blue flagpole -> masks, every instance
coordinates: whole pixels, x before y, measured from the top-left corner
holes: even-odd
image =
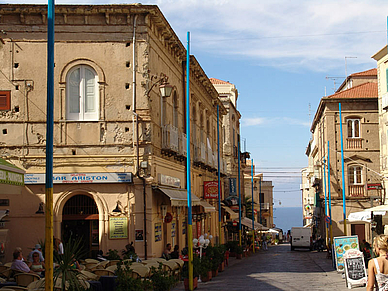
[[[188,216],[188,231],[187,235],[188,239],[188,252],[189,260],[188,264],[189,282],[189,290],[192,291],[193,289],[193,251],[192,214],[191,191],[191,170],[190,147],[190,76],[190,32],[187,32],[187,45],[186,68],[186,119],[187,151],[187,194]]]
[[[332,245],[333,241],[332,224],[331,204],[331,192],[330,175],[330,151],[329,140],[327,144],[328,148],[327,152],[328,158],[327,164],[328,170],[328,191],[329,205],[329,209],[330,227],[330,246]]]
[[[251,182],[252,200],[251,202],[252,206],[252,233],[253,245],[254,246],[255,240],[255,236],[254,219],[254,197],[253,180],[253,159],[251,159]],[[253,252],[255,252],[254,247],[253,247]]]
[[[239,202],[239,244],[241,247],[242,243],[242,232],[241,215],[242,215],[241,210],[241,187],[240,182],[241,184],[240,178],[241,180],[240,173],[240,137],[239,135],[238,142],[238,184]]]
[[[219,213],[218,211],[219,229],[219,245],[221,245],[221,238],[222,234],[221,227],[221,194],[220,175],[220,153],[219,134],[219,104],[217,104],[217,140],[218,166],[218,207]]]
[[[324,185],[324,189],[325,203],[324,210],[325,228],[325,233],[326,239],[327,241],[328,233],[328,223],[326,222],[327,212],[327,203],[326,180],[326,164],[325,157],[323,157],[323,167]]]
[[[341,104],[340,102],[339,104],[339,116],[340,122],[341,148],[341,154],[342,174],[342,186],[343,206],[343,210],[344,230],[344,234],[346,237],[347,233],[347,229],[346,214],[346,206],[345,187],[345,180],[344,165],[344,161],[343,142],[342,123]]]
[[[48,0],[48,28],[47,37],[47,99],[46,142],[46,172],[45,179],[46,177],[45,188],[46,197],[45,214],[45,256],[46,260],[45,261],[45,290],[53,290],[53,141],[54,113],[53,115],[54,107],[54,47],[55,37],[54,33],[55,13],[55,0]]]

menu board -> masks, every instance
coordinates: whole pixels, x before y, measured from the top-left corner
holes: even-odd
[[[333,242],[334,251],[335,255],[336,268],[338,272],[344,272],[345,270],[344,258],[343,257],[346,251],[351,250],[349,249],[359,250],[359,247],[358,236],[356,235],[352,236],[348,236],[334,237]]]
[[[161,241],[162,239],[162,224],[160,223],[155,223],[154,228],[155,226],[155,242]]]
[[[346,283],[349,289],[355,286],[364,286],[367,282],[367,277],[364,259],[363,253],[361,251],[353,249],[349,249],[343,256],[345,264],[345,269]]]

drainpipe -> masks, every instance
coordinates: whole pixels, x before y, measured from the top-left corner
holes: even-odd
[[[132,112],[134,116],[135,120],[135,129],[136,151],[136,176],[142,180],[143,188],[143,204],[144,206],[143,211],[144,223],[143,227],[144,231],[143,235],[144,241],[144,256],[147,261],[147,229],[146,224],[147,226],[146,219],[147,221],[146,214],[146,182],[144,177],[140,176],[139,167],[140,162],[139,161],[139,138],[138,119],[138,115],[136,112],[136,29],[136,25],[137,15],[135,15],[133,25],[133,50],[132,71],[133,75],[132,88],[133,93],[132,108],[133,108]]]

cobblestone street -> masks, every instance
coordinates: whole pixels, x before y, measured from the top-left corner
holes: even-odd
[[[209,282],[203,283],[199,283],[197,290],[304,290],[348,290],[345,285],[345,281],[340,274],[333,270],[330,260],[326,259],[326,252],[311,252],[302,250],[290,251],[290,245],[284,244],[270,247],[268,251],[262,251],[241,260],[230,258],[230,264],[225,270]],[[180,283],[174,291],[184,290],[183,283]],[[357,288],[363,290],[366,288]]]

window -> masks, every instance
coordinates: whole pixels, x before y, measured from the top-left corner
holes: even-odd
[[[98,120],[99,116],[98,111],[99,107],[98,88],[98,77],[95,71],[91,67],[82,65],[72,68],[67,75],[66,84],[66,90],[67,94],[66,101],[66,112],[67,120]]]
[[[178,127],[178,100],[176,92],[174,90],[173,97],[173,124],[177,129]]]
[[[348,119],[347,122],[348,134],[348,138],[359,138],[360,136],[360,119]]]
[[[349,178],[349,184],[352,185],[362,184],[362,167],[360,166],[351,166],[348,168]]]
[[[8,111],[11,110],[11,92],[9,91],[0,91],[0,110],[4,110]]]

